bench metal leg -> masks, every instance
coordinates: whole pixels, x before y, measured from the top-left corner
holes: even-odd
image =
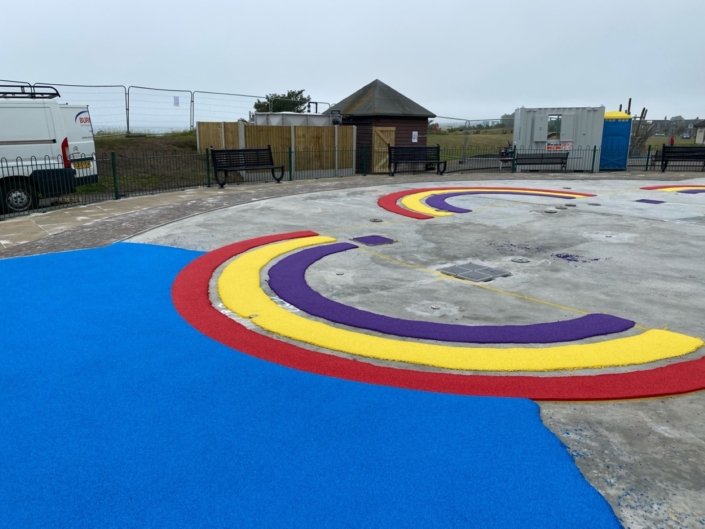
[[[216,181],[221,189],[224,188],[227,178],[227,171],[215,171],[215,175]],[[224,175],[222,179],[222,180],[218,178],[219,173],[223,173]]]
[[[278,179],[275,173],[275,168],[271,169],[272,176],[276,183],[281,183],[284,176],[284,167],[282,166],[280,170],[280,175]]]

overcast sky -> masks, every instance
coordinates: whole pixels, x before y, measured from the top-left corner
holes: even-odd
[[[517,107],[606,106],[609,111],[633,97],[633,110],[646,106],[652,119],[676,115],[705,118],[705,0],[683,0],[673,3],[651,0],[507,0],[483,3],[466,0],[359,0],[343,2],[316,0],[287,1],[183,1],[125,0],[118,2],[63,0],[35,0],[31,2],[3,2],[0,38],[0,79],[82,84],[118,84],[230,92],[259,95],[302,88],[315,99],[334,103],[377,78],[439,115],[471,119],[494,118]]]

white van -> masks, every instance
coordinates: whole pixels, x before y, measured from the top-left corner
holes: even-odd
[[[69,155],[74,169],[93,169],[92,174],[96,174],[95,165],[95,147],[93,130],[90,116],[87,105],[70,105],[67,104],[58,106],[62,117],[69,143]],[[87,177],[88,174],[81,173],[81,177]]]
[[[41,198],[53,197],[75,192],[77,186],[97,182],[97,168],[92,127],[87,106],[59,105],[56,99],[60,95],[55,88],[46,86],[0,86],[0,213],[22,212],[35,208]]]

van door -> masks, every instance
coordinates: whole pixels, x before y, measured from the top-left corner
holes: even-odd
[[[72,168],[76,170],[77,185],[83,185],[97,182],[97,164],[95,158],[95,146],[92,125],[88,107],[84,105],[59,105],[59,110],[67,136],[69,145],[69,156]]]

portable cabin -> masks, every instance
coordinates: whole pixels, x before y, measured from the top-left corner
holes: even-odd
[[[629,114],[619,111],[607,111],[605,115],[601,148],[600,164],[599,169],[602,171],[614,171],[627,170],[630,143],[632,124],[632,118]]]

